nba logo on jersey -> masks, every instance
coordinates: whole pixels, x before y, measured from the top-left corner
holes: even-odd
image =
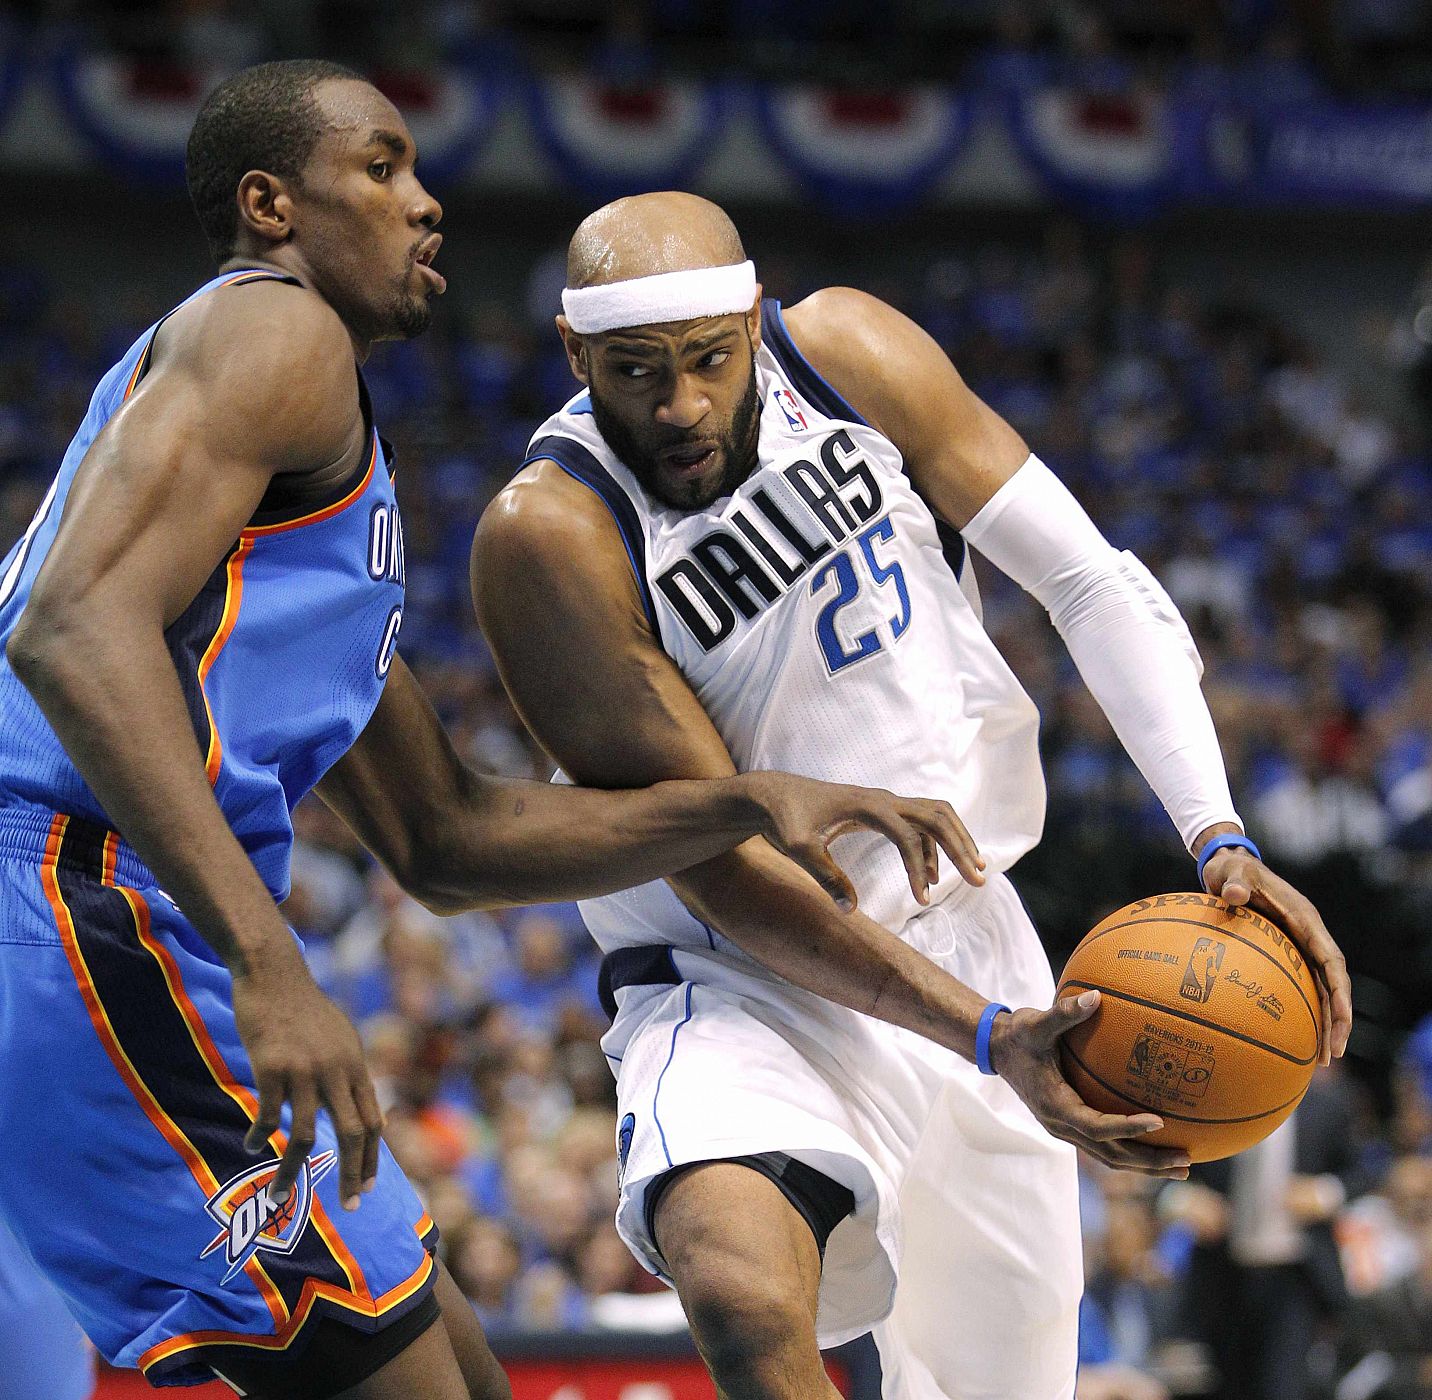
[[[229,1268],[222,1281],[226,1285],[257,1251],[288,1255],[294,1250],[308,1223],[313,1199],[313,1187],[336,1166],[336,1153],[327,1150],[305,1161],[296,1181],[284,1201],[277,1200],[270,1192],[270,1184],[280,1164],[276,1158],[249,1169],[227,1182],[205,1204],[210,1215],[223,1227],[201,1254],[201,1259],[225,1244]]]
[[[809,430],[807,420],[794,395],[788,388],[780,387],[773,392],[772,398],[777,407],[779,407],[791,429],[795,431]]]

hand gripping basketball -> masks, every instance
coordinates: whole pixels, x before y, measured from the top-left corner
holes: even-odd
[[[1187,1178],[1190,1158],[1183,1150],[1158,1147],[1139,1139],[1163,1127],[1163,1120],[1151,1112],[1129,1115],[1100,1113],[1084,1102],[1066,1079],[1061,1067],[1058,1046],[1062,1035],[1094,1014],[1099,1004],[1098,992],[1088,991],[1061,999],[1045,1012],[1026,1007],[995,1019],[991,1034],[990,1057],[994,1070],[1007,1081],[1049,1133],[1114,1168],[1177,1179]]]
[[[1205,889],[1233,907],[1246,905],[1266,915],[1299,945],[1317,975],[1321,1013],[1320,1062],[1324,1065],[1344,1053],[1352,1024],[1351,984],[1343,955],[1311,902],[1246,849],[1228,848],[1217,851],[1208,861],[1204,873]]]

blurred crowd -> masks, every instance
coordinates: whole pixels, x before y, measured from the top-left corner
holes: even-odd
[[[1224,1398],[1318,1394],[1343,1400],[1432,1397],[1432,1022],[1417,1020],[1432,1004],[1432,609],[1432,484],[1426,434],[1407,393],[1422,342],[1397,316],[1346,331],[1357,352],[1334,355],[1255,304],[1163,278],[1150,243],[1137,236],[1101,237],[1056,220],[1041,247],[997,246],[866,284],[916,317],[947,349],[970,382],[1072,486],[1116,545],[1137,551],[1178,601],[1199,643],[1235,794],[1251,834],[1320,901],[1353,960],[1361,1020],[1346,1070],[1327,1071],[1271,1161],[1171,1186],[1089,1168],[1084,1181],[1090,1284],[1084,1327],[1085,1398],[1212,1393],[1217,1371],[1246,1365],[1226,1345],[1230,1308],[1244,1326],[1269,1287],[1294,1290],[1299,1331],[1262,1348],[1314,1374],[1315,1391],[1225,1387]],[[674,1301],[628,1257],[610,1225],[615,1200],[613,1084],[601,1051],[594,952],[571,906],[436,918],[408,900],[320,804],[299,810],[290,918],[319,978],[360,1024],[388,1114],[388,1140],[442,1228],[448,1264],[486,1323],[496,1330],[672,1325]],[[526,301],[449,301],[428,337],[377,352],[366,370],[383,432],[395,441],[409,561],[403,649],[469,763],[538,778],[550,772],[515,718],[472,620],[465,571],[473,526],[485,503],[521,460],[530,431],[574,389],[550,322],[561,272],[550,258],[535,262]],[[1040,706],[1051,802],[1046,841],[1015,873],[1057,960],[1082,931],[1126,898],[1191,882],[1186,855],[1036,606],[991,570],[980,571],[988,627]],[[24,530],[101,373],[164,306],[147,290],[116,298],[104,319],[12,266],[0,271],[0,551]],[[766,287],[793,302],[809,288],[799,260],[759,252]],[[1248,1242],[1251,1198],[1282,1222],[1276,1239]],[[1372,376],[1347,373],[1352,358],[1371,363]]]

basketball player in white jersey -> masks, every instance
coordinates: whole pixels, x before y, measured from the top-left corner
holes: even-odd
[[[761,295],[734,228],[718,207],[684,194],[624,199],[589,216],[573,239],[559,328],[582,392],[538,429],[521,472],[485,513],[473,551],[474,602],[509,691],[530,729],[575,782],[612,788],[767,767],[948,797],[981,851],[940,867],[931,849],[928,891],[910,891],[898,861],[863,834],[842,838],[841,855],[859,893],[859,911],[839,911],[793,863],[758,840],[661,883],[583,904],[584,919],[604,951],[603,993],[615,1021],[603,1045],[619,1080],[620,1233],[644,1264],[675,1284],[718,1388],[729,1398],[830,1396],[817,1348],[875,1329],[887,1397],[1064,1400],[1073,1393],[1081,1269],[1073,1144],[1114,1166],[1181,1178],[1188,1158],[1139,1140],[1159,1119],[1102,1115],[1085,1106],[1058,1072],[1057,1037],[1098,1005],[1096,993],[1055,1005],[1047,958],[1004,872],[1038,840],[1045,806],[1033,707],[983,631],[966,543],[1044,602],[1123,742],[1169,810],[1209,891],[1267,910],[1304,945],[1324,984],[1324,1054],[1342,1052],[1352,1015],[1343,959],[1310,904],[1264,866],[1234,813],[1190,635],[1165,593],[1134,556],[1116,551],[1011,428],[972,395],[934,342],[892,308],[851,289],[828,289],[783,312]]]

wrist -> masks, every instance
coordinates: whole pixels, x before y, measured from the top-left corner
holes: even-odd
[[[985,1075],[996,1075],[998,1071],[994,1059],[996,1053],[997,1035],[1003,1016],[1006,1029],[1012,1014],[1011,1008],[1001,1003],[991,1001],[985,1006],[977,1023],[974,1046],[974,1058],[978,1069]]]
[[[298,982],[312,982],[311,973],[295,939],[284,925],[280,932],[231,940],[225,961],[235,985],[256,986],[282,990]]]
[[[772,812],[769,774],[762,772],[745,772],[718,781],[721,824],[739,835],[750,836],[766,834],[772,829]]]
[[[1207,889],[1206,870],[1210,863],[1226,850],[1242,850],[1261,862],[1261,852],[1255,843],[1240,831],[1235,831],[1214,834],[1200,845],[1196,863],[1196,875],[1201,889]]]
[[[1190,852],[1196,859],[1200,857],[1209,841],[1220,835],[1246,835],[1240,822],[1230,820],[1211,824],[1199,832],[1190,845]]]

